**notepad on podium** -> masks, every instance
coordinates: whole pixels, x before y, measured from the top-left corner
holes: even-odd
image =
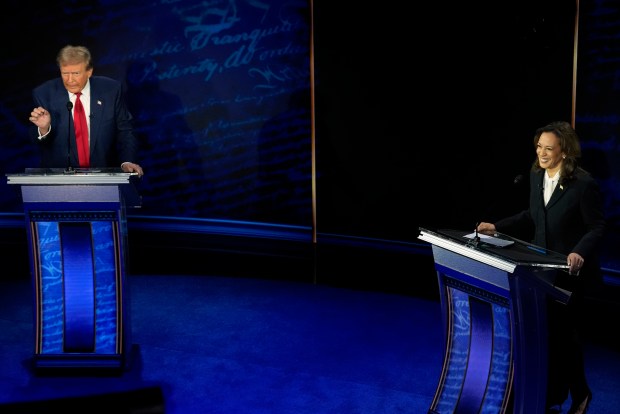
[[[508,240],[497,237],[487,235],[475,232],[462,236],[469,239],[474,239],[479,238],[480,242],[484,242],[484,243],[498,247],[506,247],[514,244],[514,240]]]

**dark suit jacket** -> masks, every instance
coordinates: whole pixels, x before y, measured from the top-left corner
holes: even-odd
[[[137,162],[138,143],[133,133],[132,124],[132,117],[125,103],[121,83],[113,79],[100,76],[91,76],[90,81],[91,94],[90,111],[90,167],[95,168],[120,167],[121,163],[126,161]],[[41,148],[41,168],[67,168],[70,157],[72,167],[78,167],[78,162],[74,128],[70,111],[67,106],[69,95],[60,77],[45,82],[33,90],[33,98],[36,106],[41,106],[50,112],[51,118],[51,132],[43,140],[39,140],[37,128],[33,125],[30,132],[32,138]],[[68,149],[69,141],[71,146],[70,153]]]
[[[597,183],[592,176],[582,169],[577,169],[574,179],[558,183],[547,205],[544,205],[543,194],[543,170],[530,173],[530,186],[529,209],[510,217],[501,220],[495,223],[497,231],[508,234],[527,226],[534,228],[532,243],[566,255],[574,251],[584,257],[584,271],[586,266],[593,271],[598,269],[599,263],[598,253],[606,228],[602,197]]]

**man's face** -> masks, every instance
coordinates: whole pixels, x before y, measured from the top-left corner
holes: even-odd
[[[69,92],[74,93],[80,92],[84,87],[92,74],[93,69],[86,69],[86,63],[81,63],[77,64],[72,64],[61,66],[60,70],[62,79],[65,87]]]

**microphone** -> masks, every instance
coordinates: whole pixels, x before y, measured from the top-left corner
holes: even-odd
[[[475,225],[475,236],[473,240],[473,244],[476,248],[480,242],[480,238],[477,230],[480,223],[481,222],[477,222]]]
[[[73,108],[73,103],[69,100],[66,105],[69,114],[68,127],[68,133],[67,146],[68,144],[67,153],[67,167],[66,172],[68,173],[73,172],[73,169],[71,165],[71,125],[72,121],[71,112]]]

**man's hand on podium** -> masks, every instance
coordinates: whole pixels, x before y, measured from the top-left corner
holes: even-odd
[[[121,168],[123,172],[132,173],[137,173],[139,177],[142,177],[144,174],[141,166],[137,164],[130,162],[125,162],[121,164]]]

